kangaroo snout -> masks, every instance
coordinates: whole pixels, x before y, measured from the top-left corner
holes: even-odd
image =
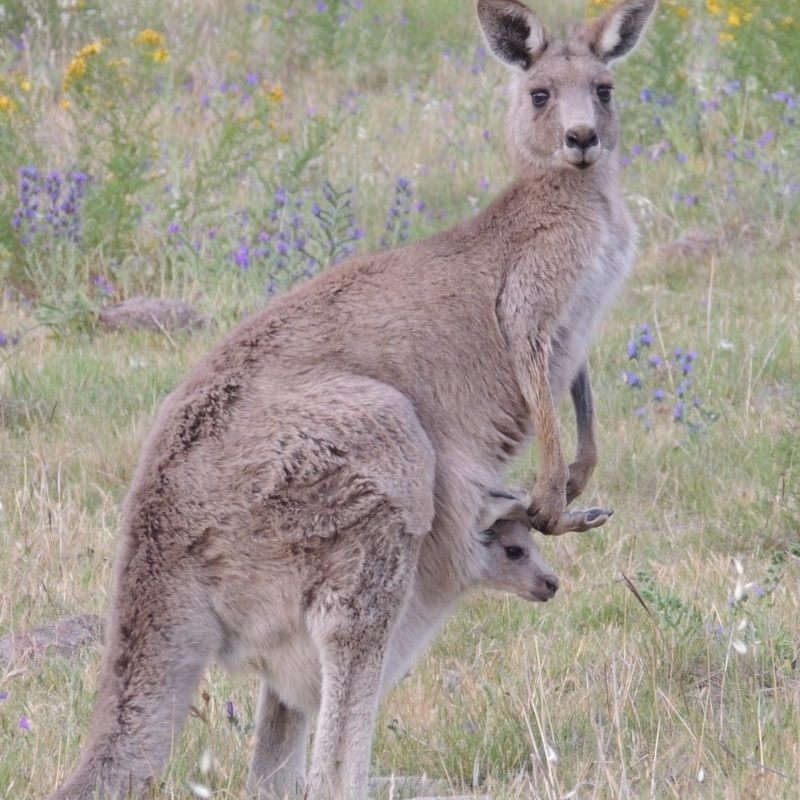
[[[599,139],[596,130],[592,127],[587,125],[583,125],[572,128],[565,133],[565,143],[567,147],[582,150],[586,150],[598,144]]]
[[[580,168],[585,168],[596,162],[600,155],[599,138],[596,129],[589,125],[578,125],[567,130],[564,137],[565,155],[567,161]]]
[[[557,577],[553,574],[548,574],[540,577],[536,582],[533,592],[534,597],[541,602],[546,602],[554,597],[559,587],[559,582]]]

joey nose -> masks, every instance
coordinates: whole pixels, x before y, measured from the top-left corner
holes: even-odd
[[[535,599],[541,602],[546,602],[554,597],[559,587],[559,581],[554,574],[541,574],[537,577],[533,591],[533,595]]]
[[[565,135],[565,143],[568,148],[584,151],[598,144],[598,137],[595,129],[588,125],[580,125],[569,129]]]

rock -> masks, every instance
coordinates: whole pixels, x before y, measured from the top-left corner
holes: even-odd
[[[99,312],[99,325],[108,330],[147,330],[171,333],[204,327],[207,323],[194,309],[182,300],[167,298],[134,297],[105,308]]]
[[[25,660],[38,660],[54,654],[70,659],[83,646],[99,646],[102,642],[103,620],[100,616],[92,614],[85,614],[58,620],[54,622],[12,634],[0,639],[0,666]]]
[[[699,229],[691,229],[678,238],[659,246],[655,251],[656,260],[660,263],[670,263],[680,261],[690,261],[701,260],[715,252],[719,249],[720,243],[719,237],[707,231]]]

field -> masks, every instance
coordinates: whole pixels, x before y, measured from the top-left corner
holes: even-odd
[[[800,796],[800,63],[800,15],[795,0],[662,0],[643,46],[615,69],[623,127],[623,185],[640,229],[640,250],[633,276],[589,352],[599,421],[600,463],[581,505],[611,505],[616,512],[605,528],[539,542],[563,587],[545,607],[490,593],[468,601],[412,672],[382,703],[373,754],[375,775],[428,775],[450,781],[454,793],[510,798],[794,798]],[[144,437],[163,398],[225,332],[276,294],[350,253],[388,247],[439,231],[481,209],[511,178],[503,137],[505,71],[485,51],[470,0],[357,0],[236,2],[0,1],[0,531],[0,638],[59,618],[105,611],[121,501]],[[66,776],[86,734],[101,652],[89,646],[73,654],[0,662],[0,800],[42,798]],[[213,669],[206,676],[172,762],[149,797],[243,797],[257,684]],[[107,330],[99,315],[115,302],[141,295],[183,299],[202,321],[190,332]],[[606,2],[538,3],[552,31],[600,13]],[[534,450],[509,478],[523,492],[537,470]],[[572,450],[574,415],[565,403],[560,426]]]

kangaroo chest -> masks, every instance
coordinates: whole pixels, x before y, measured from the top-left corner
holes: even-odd
[[[599,322],[618,294],[632,266],[635,246],[635,229],[626,212],[617,226],[609,230],[597,249],[590,264],[578,281],[576,288],[558,320],[552,344],[552,352],[549,365],[551,388],[554,400],[558,401],[565,393],[586,358],[589,344]]]

